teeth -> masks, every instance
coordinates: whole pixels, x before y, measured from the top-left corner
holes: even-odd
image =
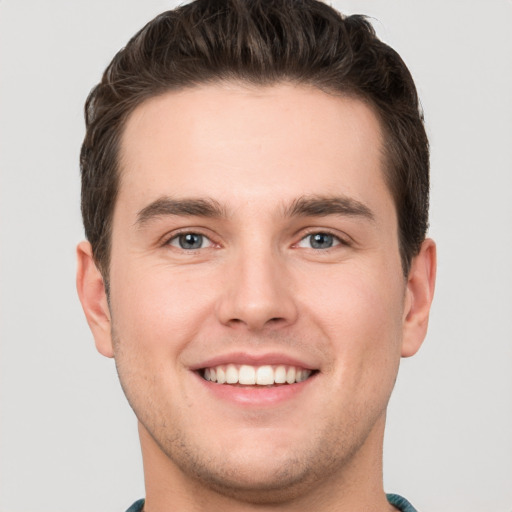
[[[245,385],[252,385],[256,384],[256,372],[254,367],[245,365],[242,365],[239,370],[239,374],[238,383]]]
[[[217,382],[220,384],[222,384],[226,382],[226,374],[223,368],[221,367],[217,367]]]
[[[274,376],[274,380],[276,384],[283,384],[286,382],[286,378],[287,372],[285,366],[279,366],[275,369]]]
[[[248,365],[240,365],[229,364],[205,369],[202,376],[207,380],[221,384],[230,384],[253,385],[267,386],[277,384],[292,384],[301,382],[307,379],[311,374],[311,370],[290,366],[279,365],[275,366],[267,365],[256,367]]]
[[[296,373],[296,369],[293,367],[289,367],[286,374],[286,382],[289,384],[291,384],[295,382]]]
[[[256,384],[261,385],[273,385],[275,381],[274,372],[273,368],[270,366],[262,366],[257,369],[256,374]]]
[[[232,364],[229,364],[226,368],[226,383],[230,384],[234,384],[238,383],[239,375],[238,369]]]

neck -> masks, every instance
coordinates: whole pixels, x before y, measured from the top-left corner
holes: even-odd
[[[318,512],[352,512],[359,510],[380,512],[396,510],[387,502],[382,483],[382,451],[385,416],[376,423],[362,446],[347,460],[340,463],[328,476],[305,482],[301,482],[294,487],[270,492],[261,490],[242,491],[235,489],[219,489],[212,485],[182,471],[160,448],[145,428],[139,422],[139,431],[143,456],[146,492],[145,512],[164,512],[171,509],[183,512],[198,512],[206,510],[214,512],[304,512],[314,510]]]

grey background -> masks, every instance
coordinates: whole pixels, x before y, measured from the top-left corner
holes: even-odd
[[[0,273],[1,308],[0,313],[0,512],[86,512],[121,511],[144,493],[136,421],[118,385],[113,362],[97,354],[74,290],[75,245],[83,236],[79,212],[78,152],[83,135],[82,104],[112,56],[144,22],[176,3],[162,0],[3,0],[0,4],[0,210],[1,232]],[[404,361],[390,407],[385,448],[385,490],[401,492],[424,512],[512,512],[512,275],[511,149],[512,121],[512,3],[508,1],[339,0],[333,4],[346,13],[362,12],[375,18],[377,33],[400,52],[417,81],[432,145],[432,200],[431,233],[439,247],[438,285],[428,338],[418,356]]]

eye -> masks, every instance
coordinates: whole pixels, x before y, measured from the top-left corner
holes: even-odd
[[[182,233],[174,237],[169,240],[168,245],[179,248],[185,250],[195,250],[204,248],[213,244],[207,237],[203,235],[198,233],[189,232],[187,233]]]
[[[329,233],[320,232],[310,234],[305,237],[298,243],[298,247],[318,249],[327,249],[342,244],[341,240],[337,237]]]

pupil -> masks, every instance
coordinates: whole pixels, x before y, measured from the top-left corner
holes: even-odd
[[[191,233],[180,235],[179,240],[180,247],[184,249],[196,249],[202,247],[202,235]]]
[[[328,248],[332,247],[333,243],[333,236],[325,233],[318,233],[311,236],[311,246],[314,248]]]

